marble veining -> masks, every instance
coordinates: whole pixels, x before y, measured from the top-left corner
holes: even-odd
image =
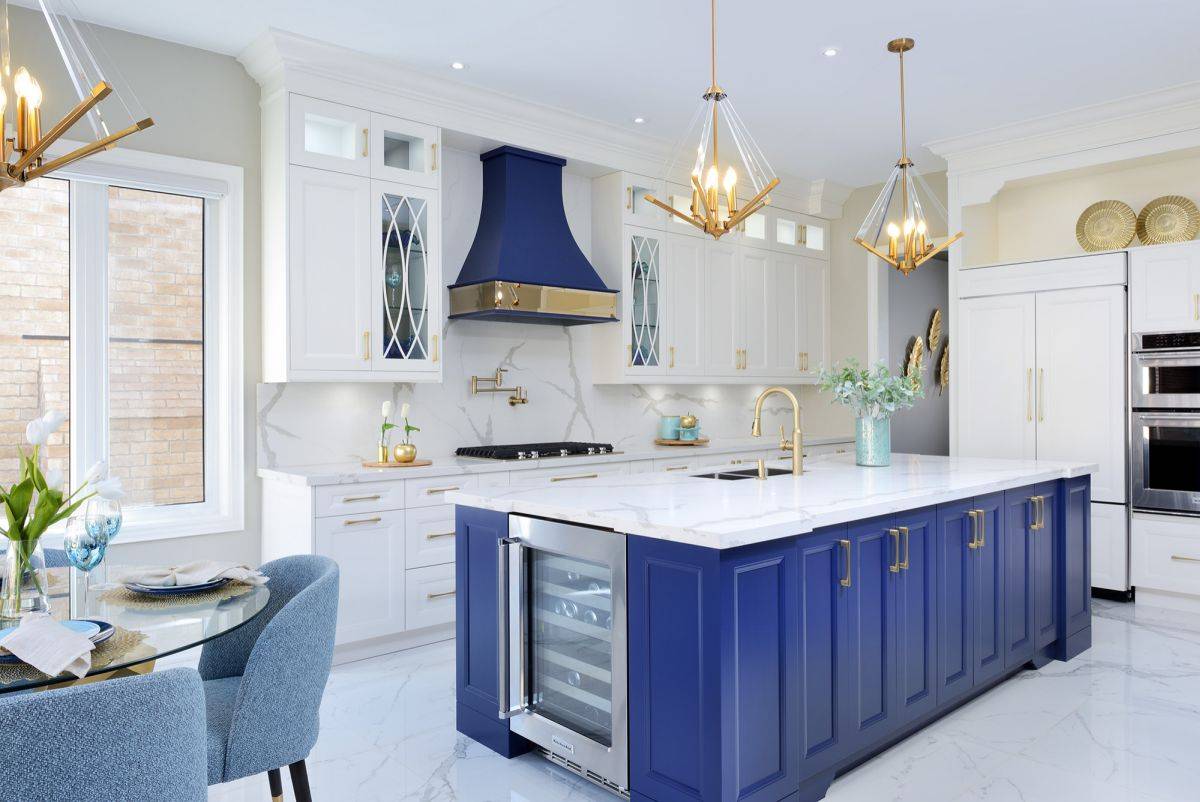
[[[511,485],[447,493],[447,501],[463,505],[567,520],[639,535],[714,548],[730,548],[803,533],[822,527],[1093,472],[1099,468],[1093,464],[1045,461],[947,457],[896,453],[889,467],[859,468],[850,453],[807,459],[804,476],[780,475],[765,480],[726,481],[668,474],[611,475],[571,485],[524,482],[514,473]],[[771,463],[775,467],[790,467],[790,460]]]
[[[876,800],[911,802],[1176,802],[1197,798],[1200,774],[1194,746],[1200,739],[1200,625],[1194,615],[1144,606],[1095,600],[1092,649],[1071,661],[1023,672],[834,781],[825,802]],[[454,731],[454,646],[452,641],[335,667],[323,701],[320,738],[308,762],[314,798],[378,802],[385,800],[432,802],[613,802],[618,798],[532,754],[508,761]],[[210,802],[258,802],[267,798],[267,779],[261,775],[210,789]]]

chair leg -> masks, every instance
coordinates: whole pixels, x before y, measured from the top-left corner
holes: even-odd
[[[268,771],[268,777],[272,802],[284,802],[283,792],[281,774],[279,769],[272,769]]]
[[[312,802],[311,795],[305,762],[304,759],[293,763],[289,767],[293,789],[297,802]]]

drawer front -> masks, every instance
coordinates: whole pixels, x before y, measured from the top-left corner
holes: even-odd
[[[606,463],[596,465],[566,466],[562,467],[514,471],[512,475],[514,483],[538,480],[548,480],[554,483],[570,483],[581,482],[607,475],[629,474],[629,463]]]
[[[406,629],[411,630],[449,623],[455,621],[455,567],[451,564],[409,569],[406,573]]]
[[[315,515],[319,517],[345,515],[353,515],[384,510],[396,510],[404,508],[404,481],[397,480],[343,485],[320,486],[315,489]]]
[[[804,456],[809,457],[813,457],[831,454],[837,454],[848,453],[853,447],[853,443],[838,443],[834,444],[826,444],[805,446],[803,450]]]
[[[678,458],[662,459],[653,459],[654,471],[660,472],[684,473],[701,470],[705,468],[722,468],[730,466],[753,467],[758,458],[772,459],[776,456],[774,452],[765,450],[720,454],[696,454]],[[787,456],[784,452],[778,452],[779,457]]]
[[[1135,515],[1132,520],[1133,582],[1135,586],[1200,596],[1200,519],[1183,517]]]
[[[410,509],[405,512],[406,567],[410,569],[414,568],[453,563],[455,558],[455,506],[446,504],[429,507]]]
[[[405,499],[407,508],[425,507],[445,504],[445,494],[457,490],[469,491],[475,489],[478,485],[478,478],[473,475],[451,475],[421,479],[406,480]]]

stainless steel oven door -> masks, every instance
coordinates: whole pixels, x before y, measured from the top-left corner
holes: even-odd
[[[511,514],[509,538],[501,542],[500,615],[501,716],[510,718],[511,729],[569,763],[622,789],[628,789],[628,718],[626,587],[626,536],[614,532]]]
[[[1200,515],[1200,412],[1187,412],[1136,411],[1132,415],[1131,443],[1132,504],[1134,508]]]
[[[1131,406],[1136,409],[1143,408],[1175,408],[1200,409],[1200,351],[1163,351],[1134,353],[1132,357],[1131,376]]]

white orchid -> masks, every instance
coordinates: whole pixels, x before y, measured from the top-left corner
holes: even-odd
[[[48,435],[57,431],[67,419],[67,415],[58,410],[48,410],[42,417],[42,423],[45,428]]]
[[[106,460],[99,460],[88,470],[84,477],[84,483],[90,484],[108,477],[108,464]]]
[[[392,415],[394,408],[393,402],[389,400],[383,402],[381,409],[382,416],[385,420]]]
[[[125,494],[121,484],[121,480],[117,477],[112,477],[95,482],[92,487],[95,493],[101,497],[108,500],[120,500]]]
[[[36,447],[45,444],[49,435],[43,419],[39,417],[29,422],[26,427],[25,433],[27,442],[31,445]]]

